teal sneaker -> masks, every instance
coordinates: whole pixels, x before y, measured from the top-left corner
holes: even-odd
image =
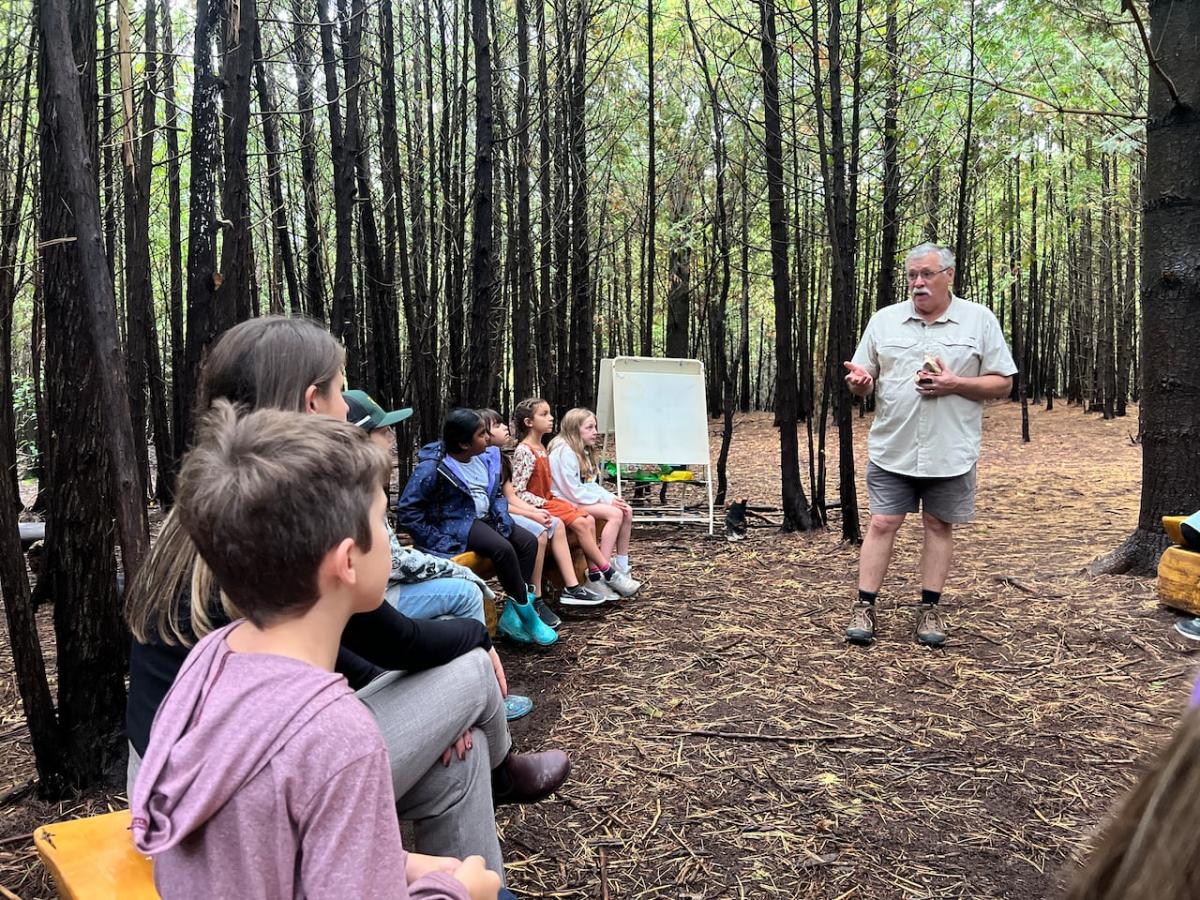
[[[510,694],[505,698],[504,702],[507,721],[513,721],[521,718],[529,714],[532,710],[534,705],[532,700],[528,697],[521,695]]]
[[[1179,619],[1174,626],[1175,631],[1185,638],[1195,641],[1200,641],[1200,618]]]

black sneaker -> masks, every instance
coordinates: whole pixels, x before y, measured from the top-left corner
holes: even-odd
[[[577,585],[573,587],[567,587],[562,590],[559,597],[559,603],[565,606],[597,606],[606,603],[609,597],[591,585]]]
[[[534,599],[534,608],[542,622],[550,628],[557,628],[561,623],[560,617],[540,598]]]
[[[874,605],[863,601],[858,601],[852,607],[850,621],[845,631],[846,640],[853,644],[868,645],[874,642],[876,622]]]

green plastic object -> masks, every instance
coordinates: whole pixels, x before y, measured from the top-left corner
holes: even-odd
[[[630,481],[644,483],[653,483],[687,481],[692,479],[693,475],[687,468],[668,465],[635,465],[621,467],[621,479]],[[617,468],[616,463],[610,460],[603,463],[603,467],[607,477],[615,480],[617,476]]]

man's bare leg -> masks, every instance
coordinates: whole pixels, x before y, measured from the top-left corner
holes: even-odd
[[[893,552],[895,537],[906,518],[905,514],[895,515],[876,514],[871,516],[867,532],[861,549],[858,585],[859,589],[874,594],[880,590]]]
[[[922,513],[924,536],[921,559],[922,588],[940,593],[943,589],[948,576],[953,554],[953,525],[943,521],[927,513]]]
[[[851,620],[845,631],[847,640],[855,644],[868,645],[874,640],[875,626],[874,598],[882,585],[892,554],[896,535],[905,518],[905,514],[893,515],[876,514],[871,517],[860,555],[859,582],[859,597],[852,608]]]

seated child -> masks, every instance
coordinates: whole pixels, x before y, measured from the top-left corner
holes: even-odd
[[[595,457],[598,429],[594,413],[584,408],[574,408],[564,414],[559,433],[551,442],[549,452],[553,495],[578,507],[605,523],[602,527],[600,547],[605,556],[611,557],[616,569],[632,580],[632,574],[628,555],[632,525],[632,509],[627,503],[598,484],[598,467]]]
[[[471,570],[448,559],[423,553],[415,548],[402,546],[385,516],[385,523],[391,554],[391,572],[384,598],[387,604],[411,619],[471,618],[486,626],[483,600],[496,598],[491,588]],[[348,407],[347,420],[366,431],[372,441],[385,451],[390,461],[396,444],[394,425],[409,418],[413,411],[409,408],[386,412],[364,391],[350,390],[342,393]],[[521,718],[531,712],[534,704],[529,697],[509,692],[504,698],[507,721]]]
[[[474,619],[485,625],[484,600],[496,597],[490,587],[471,570],[448,559],[424,553],[414,548],[401,545],[390,525],[386,524],[391,552],[392,568],[384,598],[391,606],[412,619],[430,619],[445,616]],[[407,408],[387,413],[364,391],[350,390],[342,394],[348,408],[347,421],[360,427],[391,457],[395,442],[394,425],[410,417],[413,411]]]
[[[549,646],[557,641],[558,635],[540,619],[534,606],[531,582],[539,542],[512,522],[501,488],[501,478],[498,460],[485,454],[488,444],[487,431],[480,416],[472,409],[451,409],[443,423],[443,440],[428,444],[419,451],[418,464],[407,483],[396,508],[398,526],[409,532],[418,547],[430,553],[449,556],[471,551],[491,560],[508,598],[497,626],[498,631],[516,642]]]
[[[603,604],[610,598],[596,588],[580,585],[573,566],[566,531],[560,519],[521,498],[512,485],[512,462],[500,452],[510,439],[509,428],[496,411],[482,408],[479,412],[489,432],[490,445],[487,452],[496,455],[500,462],[504,494],[514,523],[539,539],[539,552],[533,575],[535,606],[544,622],[556,629],[561,621],[541,598],[546,543],[548,539],[554,558],[560,569],[564,585],[559,602],[565,605],[594,606]]]
[[[554,419],[547,402],[539,397],[521,401],[514,410],[513,428],[519,443],[513,454],[513,488],[518,498],[530,505],[560,519],[572,532],[589,564],[589,586],[611,597],[631,597],[641,585],[612,564],[595,540],[595,520],[589,513],[570,502],[552,494],[552,479],[549,458],[542,441],[553,429]],[[559,559],[560,568],[565,564]]]
[[[192,649],[157,714],[132,796],[132,833],[138,850],[154,857],[154,880],[162,897],[344,897],[497,898],[501,879],[477,857],[460,860],[406,854],[401,844],[388,757],[378,725],[333,667],[343,629],[352,615],[379,607],[389,571],[389,550],[383,523],[390,462],[357,428],[332,418],[265,409],[238,418],[232,405],[219,400],[206,420],[197,445],[186,458],[178,481],[178,519],[231,602],[244,617],[206,635]]]

